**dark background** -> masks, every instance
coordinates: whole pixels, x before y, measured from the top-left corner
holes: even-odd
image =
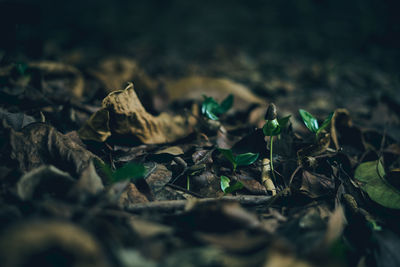
[[[50,42],[60,51],[67,51],[82,46],[93,53],[125,53],[143,57],[154,57],[175,56],[190,60],[204,60],[218,47],[222,46],[234,50],[242,50],[255,55],[265,50],[296,55],[304,55],[321,59],[336,57],[349,58],[362,57],[382,67],[397,68],[400,44],[399,0],[307,0],[269,1],[255,0],[189,1],[185,0],[163,1],[132,1],[124,0],[114,1],[96,0],[78,1],[30,0],[20,1],[0,1],[1,39],[1,59],[2,63],[25,58],[31,59],[54,56],[46,44]]]

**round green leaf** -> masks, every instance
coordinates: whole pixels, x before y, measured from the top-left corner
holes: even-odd
[[[354,175],[357,180],[361,182],[361,189],[366,192],[371,199],[377,203],[385,207],[395,209],[400,209],[400,193],[397,189],[392,186],[383,178],[385,175],[384,167],[380,161],[371,161],[360,164],[356,169]]]
[[[244,166],[249,165],[255,162],[258,158],[259,154],[257,153],[250,153],[250,152],[248,153],[240,154],[235,157],[235,161],[238,167],[239,166]]]

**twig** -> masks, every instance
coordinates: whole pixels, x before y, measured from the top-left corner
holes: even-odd
[[[133,213],[138,213],[148,211],[153,211],[171,212],[181,210],[183,210],[189,202],[189,200],[173,200],[169,201],[158,201],[146,203],[136,204],[132,204],[125,208],[125,211]],[[225,196],[218,198],[206,198],[194,200],[198,203],[213,203],[221,201],[228,201],[237,202],[243,205],[248,205],[250,206],[266,204],[271,200],[272,196],[263,196],[243,195],[238,196]]]

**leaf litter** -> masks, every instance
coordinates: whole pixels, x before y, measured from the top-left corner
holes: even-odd
[[[82,266],[350,266],[391,266],[398,265],[399,231],[399,141],[389,128],[368,128],[358,110],[342,108],[321,110],[324,105],[315,104],[307,113],[294,99],[304,92],[291,84],[301,83],[309,71],[306,67],[294,73],[285,63],[279,63],[293,74],[291,78],[265,80],[257,90],[235,81],[235,75],[243,81],[243,74],[234,72],[225,78],[190,75],[182,78],[154,79],[133,58],[107,57],[94,68],[82,69],[55,62],[40,62],[7,66],[0,69],[1,91],[5,98],[0,109],[1,129],[1,212],[0,257],[4,266],[24,265],[28,259],[38,260],[44,251],[57,251]],[[324,81],[329,86],[337,87],[349,77],[340,72],[336,78]],[[275,110],[265,114],[272,95],[277,97]],[[387,111],[397,106],[383,100],[381,104],[389,103]],[[30,106],[22,106],[26,101],[35,101]],[[123,90],[118,90],[127,82],[132,82]],[[60,95],[69,97],[67,101],[61,99]],[[287,97],[279,96],[284,91]],[[309,109],[304,100],[304,108]]]

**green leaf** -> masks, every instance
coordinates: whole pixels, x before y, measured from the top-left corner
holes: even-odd
[[[249,165],[255,162],[258,158],[259,154],[257,153],[250,153],[250,152],[248,153],[240,154],[235,157],[235,161],[238,167],[239,166],[244,166]]]
[[[230,180],[229,178],[225,176],[221,176],[221,181],[220,185],[221,183],[221,188],[224,193],[225,193],[227,188],[229,188]]]
[[[317,131],[317,134],[329,126],[331,121],[334,114],[334,112],[331,112],[328,116],[324,121]]]
[[[211,97],[202,96],[205,98],[205,99],[202,104],[202,114],[206,116],[208,118],[212,120],[218,120],[218,114],[216,114],[219,107],[219,104]]]
[[[221,188],[222,190],[225,194],[230,193],[231,193],[238,190],[243,188],[243,184],[240,182],[236,182],[232,185],[230,185],[230,180],[229,178],[225,176],[221,176]]]
[[[221,102],[221,104],[218,109],[218,113],[221,114],[225,113],[226,112],[231,108],[233,104],[234,96],[231,94]]]
[[[242,183],[238,181],[236,183],[231,186],[230,186],[227,188],[226,189],[224,192],[224,193],[228,194],[226,193],[231,193],[238,190],[242,189],[244,187]]]
[[[202,114],[206,116],[208,118],[212,120],[219,120],[218,116],[224,113],[230,109],[232,107],[233,103],[233,96],[231,93],[227,98],[222,101],[221,106],[219,103],[218,104],[214,98],[205,96],[203,94],[204,100],[202,104]]]
[[[267,120],[266,124],[263,127],[263,132],[265,136],[276,136],[280,134],[281,132],[281,128],[279,124],[277,119],[273,119],[275,120]]]
[[[133,180],[139,179],[144,177],[146,170],[144,166],[140,164],[136,163],[127,163],[122,167],[116,170],[112,175],[112,182],[117,182],[129,179],[135,179]]]
[[[281,128],[281,129],[286,128],[290,120],[291,115],[289,115],[283,118],[279,119],[278,118],[278,123]]]
[[[388,208],[396,209],[400,209],[400,193],[397,189],[392,186],[384,179],[385,173],[384,168],[381,161],[371,161],[360,164],[356,169],[354,176],[357,180],[361,182],[361,189],[367,193],[372,200],[381,205]]]
[[[317,119],[308,112],[302,109],[299,109],[299,112],[305,125],[311,132],[316,133],[318,132],[319,127]]]

